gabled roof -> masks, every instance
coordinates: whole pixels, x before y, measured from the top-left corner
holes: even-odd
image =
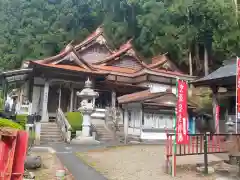
[[[116,62],[121,61],[121,60],[120,56],[124,55],[128,55],[133,56],[136,62],[143,68],[143,67],[147,67],[147,65],[141,60],[140,59],[137,54],[134,48],[133,47],[132,43],[132,39],[131,39],[128,41],[119,48],[120,49],[114,52],[109,56],[101,61],[95,63],[93,64],[100,65],[110,65]]]
[[[155,93],[151,93],[150,90],[144,90],[146,91],[142,91],[130,94],[125,95],[118,97],[118,103],[123,104],[136,102],[140,102],[145,100],[153,98],[158,97],[164,94],[163,92]]]
[[[220,86],[223,85],[228,85],[230,84],[235,85],[236,83],[236,63],[231,63],[226,65],[225,65],[214,71],[208,75],[204,77],[198,79],[194,81],[192,81],[192,84],[195,86],[210,86],[212,83]]]
[[[151,64],[148,64],[148,67],[151,68],[157,68],[162,65],[167,61],[167,56],[166,58],[165,54],[161,55],[159,55],[152,58],[152,60]]]
[[[170,77],[175,78],[180,77],[178,78],[183,78],[187,80],[192,80],[196,78],[193,76],[189,76],[191,75],[184,74],[177,72],[170,71],[163,69],[155,69],[145,68],[141,70],[134,73],[134,77],[139,76],[145,74],[157,75],[165,77]]]
[[[67,58],[70,59],[68,58],[72,57],[71,60],[72,60],[80,67],[90,70],[95,70],[94,68],[83,59],[82,59],[76,51],[74,47],[70,44],[68,44],[64,50],[59,54],[55,56],[48,58],[46,58],[42,60],[37,60],[36,62],[43,64],[58,64]]]
[[[82,68],[84,67],[70,65],[54,64],[47,64],[35,61],[30,61],[30,67],[33,66],[44,67],[53,68],[65,70],[76,72],[83,72],[92,74],[107,75],[108,73],[100,71],[91,71],[93,70]]]
[[[154,105],[158,106],[159,105],[171,107],[175,107],[176,105],[177,98],[176,95],[171,92],[171,89],[167,89],[166,92],[161,92],[153,93],[149,90],[142,91],[130,94],[125,95],[120,97],[118,97],[118,103],[121,104],[136,103],[136,102],[144,104]],[[188,105],[191,107],[196,107],[194,103],[190,102],[188,102]]]
[[[160,55],[159,55],[152,58],[152,63],[147,65],[149,66],[148,67],[152,69],[165,69],[173,71],[176,71],[182,73],[172,61],[168,59],[167,55],[166,57],[167,53],[164,54]]]
[[[117,72],[121,73],[132,74],[136,72],[136,70],[130,68],[126,68],[113,66],[97,65],[93,65],[94,68],[105,71],[112,72]]]
[[[101,44],[104,44],[110,52],[114,51],[108,46],[107,41],[105,37],[103,28],[104,27],[100,26],[83,41],[80,43],[74,46],[76,50],[77,51],[78,51],[88,45],[94,42],[96,43],[97,42]]]
[[[104,28],[100,27],[95,31],[82,42],[76,46],[72,45],[72,42],[65,47],[60,53],[54,56],[40,60],[36,60],[35,62],[31,62],[31,64],[36,63],[39,65],[44,66],[48,65],[54,68],[60,68],[64,69],[69,68],[69,70],[85,71],[103,72],[108,74],[124,76],[128,77],[133,78],[143,75],[153,75],[165,77],[175,78],[179,77],[189,80],[196,78],[182,73],[175,68],[168,70],[162,66],[166,63],[170,63],[172,67],[174,65],[165,55],[161,55],[153,58],[152,64],[146,65],[139,57],[136,52],[132,44],[132,38],[124,44],[116,51],[111,51],[110,55],[98,62],[94,63],[89,63],[81,57],[78,49],[86,48],[86,46],[91,46],[93,42],[97,42],[97,38],[98,39],[104,38],[103,33],[103,29]],[[134,57],[132,61],[134,61],[138,64],[130,66],[126,63],[121,64],[120,61],[125,59],[120,57],[127,55]],[[24,66],[28,67],[28,62],[24,62]],[[106,43],[106,39],[103,39],[104,43]]]

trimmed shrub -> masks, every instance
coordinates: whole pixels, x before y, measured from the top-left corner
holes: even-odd
[[[16,120],[25,130],[25,126],[27,122],[27,116],[29,115],[25,114],[17,114],[16,116]]]
[[[12,121],[8,119],[6,119],[0,118],[0,127],[9,127],[10,128],[23,130],[24,128],[19,124]]]
[[[82,130],[82,125],[83,117],[81,113],[79,112],[68,112],[65,114],[67,121],[68,119],[68,121],[72,128],[72,132],[76,132],[78,130]]]

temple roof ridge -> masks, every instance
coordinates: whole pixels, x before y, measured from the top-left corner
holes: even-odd
[[[77,52],[75,48],[72,44],[72,42],[70,42],[65,48],[64,50],[55,56],[50,57],[42,60],[36,60],[36,62],[43,64],[50,64],[57,65],[64,60],[65,57],[68,56],[72,57],[77,66],[82,67],[89,70],[95,71],[97,70],[93,67],[82,58],[80,56]],[[57,61],[58,60],[60,61]]]

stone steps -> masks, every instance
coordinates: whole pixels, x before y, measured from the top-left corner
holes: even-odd
[[[49,122],[45,123],[41,123],[41,127],[40,140],[40,144],[46,144],[50,142],[62,142],[63,140],[60,128],[58,126],[55,122]]]
[[[114,138],[113,134],[106,129],[104,125],[95,125],[95,126],[97,133],[97,137],[99,141],[112,141]]]

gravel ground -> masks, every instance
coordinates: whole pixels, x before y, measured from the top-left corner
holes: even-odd
[[[170,175],[165,174],[163,169],[164,161],[164,148],[161,146],[156,146],[147,145],[141,146],[137,145],[139,146],[134,146],[111,148],[107,150],[89,152],[85,153],[79,153],[78,156],[87,163],[94,168],[99,172],[101,172],[104,176],[110,180],[157,180],[161,179],[168,180],[173,179]],[[212,180],[217,178],[213,176],[205,176],[198,174],[194,171],[187,168],[178,168],[177,173],[177,177],[174,179],[197,180]],[[186,161],[192,161],[192,159],[188,159],[186,156]]]
[[[57,169],[62,169],[63,167],[61,163],[58,159],[55,154],[50,153],[46,152],[35,152],[31,154],[38,156],[41,156],[42,162],[43,163],[42,167],[34,171],[32,169],[31,171],[35,173],[36,179],[37,180],[47,180],[54,179],[56,178],[55,174]],[[67,180],[72,180],[72,178],[69,174],[66,179]]]

